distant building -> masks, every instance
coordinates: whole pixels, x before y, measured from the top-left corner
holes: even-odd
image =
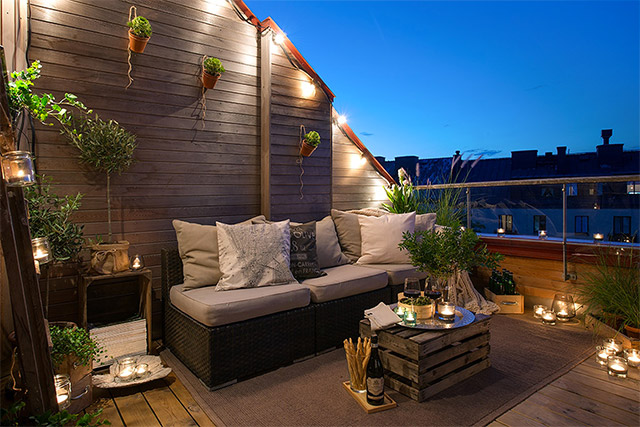
[[[403,168],[410,174],[414,185],[447,183],[450,176],[457,177],[458,182],[478,182],[544,178],[632,175],[640,176],[640,150],[623,150],[623,144],[609,144],[612,130],[602,130],[603,144],[596,146],[596,152],[569,154],[566,147],[557,147],[557,152],[538,155],[537,150],[512,151],[510,158],[463,160],[459,152],[449,158],[420,159],[415,156],[397,157],[389,162],[379,156],[378,160],[392,176],[397,176],[398,169]],[[472,223],[477,232],[494,233],[497,228],[504,228],[508,234],[537,235],[539,230],[546,230],[549,236],[562,236],[562,185],[533,186],[492,187],[472,189]],[[616,183],[567,184],[568,207],[567,230],[569,237],[580,239],[592,239],[593,234],[602,233],[608,241],[637,241],[640,224],[640,177],[636,180]]]

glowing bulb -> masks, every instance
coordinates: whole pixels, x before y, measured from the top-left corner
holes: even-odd
[[[367,162],[367,159],[362,155],[361,154],[360,162],[360,166],[364,166]]]
[[[352,169],[356,169],[361,167],[363,165],[362,160],[363,157],[361,155],[353,154],[351,157],[350,164]]]
[[[311,82],[303,82],[302,85],[302,92],[303,96],[307,98],[312,97],[315,93],[316,89],[314,84]]]
[[[284,43],[285,39],[285,38],[284,34],[280,33],[276,33],[278,34],[275,34],[274,39],[275,43],[278,44],[282,45]]]
[[[341,125],[345,124],[347,121],[347,119],[345,115],[339,115],[337,121],[338,124]]]

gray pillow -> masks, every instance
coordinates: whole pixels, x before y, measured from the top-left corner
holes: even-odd
[[[361,257],[361,240],[360,227],[358,219],[358,215],[333,209],[331,211],[331,216],[335,224],[340,245],[344,253],[351,262],[355,262]]]
[[[316,230],[316,221],[303,224],[295,223],[290,223],[291,242],[290,261],[290,269],[294,277],[300,281],[307,279],[319,277],[326,275],[326,273],[320,270],[318,262]]]
[[[229,225],[217,222],[218,232],[218,244],[220,255],[220,268],[222,275],[216,287],[216,291],[286,284],[297,283],[289,268],[290,260],[290,231],[289,220],[268,224],[248,224]]]
[[[184,286],[183,290],[193,289],[216,284],[222,275],[219,267],[218,252],[218,238],[216,226],[207,225],[203,225],[177,220],[173,220],[173,226],[176,232],[179,253],[183,263]]]
[[[351,261],[342,253],[335,227],[334,222],[330,216],[327,216],[320,221],[316,222],[316,244],[319,268],[327,268],[347,264]]]
[[[428,213],[424,214],[416,215],[415,226],[415,231],[433,231],[436,221],[436,213]]]

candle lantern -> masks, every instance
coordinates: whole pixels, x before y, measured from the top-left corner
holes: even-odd
[[[136,377],[137,367],[136,359],[132,357],[126,357],[116,361],[115,374],[115,378],[116,382],[125,382],[133,380]]]
[[[542,240],[546,240],[547,236],[547,234],[546,230],[539,230],[538,234],[538,238]]]
[[[404,316],[404,324],[407,326],[415,326],[416,324],[417,314],[415,311],[406,309]]]
[[[593,236],[594,241],[597,243],[603,241],[604,237],[603,234],[599,233],[595,233]]]
[[[615,353],[611,348],[610,348],[603,346],[596,346],[596,362],[602,366],[606,366],[608,362],[608,357],[616,354]]]
[[[69,407],[71,403],[71,385],[70,376],[63,374],[59,374],[54,376],[55,389],[58,406],[61,411]]]
[[[402,319],[404,318],[405,310],[402,306],[398,305],[395,309],[395,313]]]
[[[35,184],[35,175],[31,153],[24,151],[11,151],[2,156],[2,174],[7,185],[11,187],[21,187],[33,185]]]
[[[603,346],[606,348],[611,350],[613,355],[614,354],[619,354],[622,350],[622,342],[618,341],[613,338],[608,338],[610,339],[605,339],[603,342]]]
[[[628,364],[628,366],[637,368],[640,367],[640,350],[632,348],[629,348],[624,350],[624,354]]]
[[[503,228],[499,228],[498,227],[497,232],[498,237],[504,237],[505,233],[505,229]]]
[[[51,261],[51,251],[49,243],[47,237],[42,237],[38,238],[31,239],[32,247],[32,251],[34,260],[40,265],[45,264]]]
[[[552,310],[543,310],[541,317],[543,324],[550,325],[555,325],[556,323],[557,318],[556,313]]]
[[[608,375],[621,378],[627,378],[628,366],[627,361],[623,358],[618,356],[609,356],[607,364]]]
[[[142,255],[137,254],[132,257],[130,261],[131,269],[135,271],[142,270],[144,267],[144,260],[142,256]]]
[[[557,293],[554,297],[552,308],[556,315],[558,321],[564,322],[568,321],[572,319],[576,316],[575,305],[572,296],[567,294],[561,293]]]
[[[438,318],[446,322],[451,322],[455,321],[455,305],[452,303],[446,302],[442,302],[438,304]]]
[[[548,310],[548,307],[544,305],[534,305],[533,308],[533,313],[535,318],[541,318],[544,310]]]
[[[150,372],[148,366],[149,365],[145,363],[141,363],[136,366],[136,377],[139,378],[143,378],[149,374]]]

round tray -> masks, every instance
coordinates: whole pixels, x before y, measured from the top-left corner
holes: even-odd
[[[473,323],[475,319],[475,315],[467,309],[457,306],[456,305],[455,316],[455,322],[447,322],[433,318],[421,321],[415,325],[406,325],[403,321],[397,324],[403,326],[410,328],[430,330],[438,330],[453,329],[465,326]]]

